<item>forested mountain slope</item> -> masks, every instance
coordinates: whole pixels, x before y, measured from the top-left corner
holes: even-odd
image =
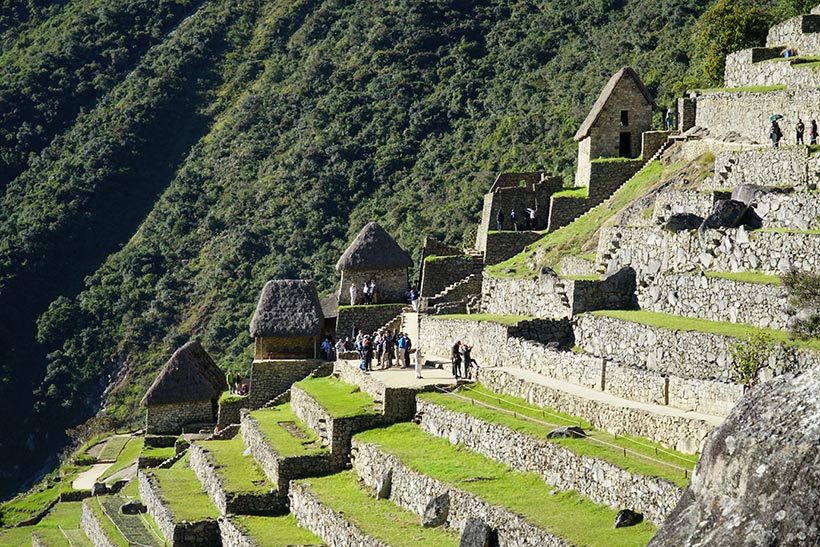
[[[197,336],[222,367],[243,370],[250,362],[248,324],[260,287],[273,277],[309,277],[324,291],[332,291],[336,276],[332,267],[348,241],[366,221],[377,220],[407,249],[416,250],[426,234],[458,244],[476,222],[482,196],[498,171],[546,168],[570,177],[576,149],[571,137],[609,76],[624,64],[634,66],[663,106],[669,106],[687,68],[693,24],[707,6],[697,0],[595,0],[540,2],[533,0],[386,0],[382,2],[325,0],[133,1],[75,0],[69,3],[5,2],[0,9],[0,150],[2,198],[0,202],[0,405],[8,430],[0,434],[4,492],[16,487],[49,451],[63,442],[62,430],[96,412],[105,386],[107,412],[123,423],[135,420],[139,398],[173,349]]]

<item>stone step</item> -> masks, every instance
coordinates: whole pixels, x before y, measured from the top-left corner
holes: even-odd
[[[407,509],[377,498],[360,486],[354,473],[349,470],[335,475],[293,482],[290,494],[291,511],[299,525],[313,532],[331,547],[383,547],[400,544],[410,544],[421,547],[456,547],[459,543],[459,537],[454,531],[433,527],[425,527],[420,524],[417,516]]]
[[[595,503],[575,492],[559,492],[532,473],[521,473],[479,454],[454,446],[447,440],[429,435],[413,424],[401,422],[383,430],[373,430],[357,435],[353,442],[354,453],[353,466],[360,479],[365,485],[427,521],[461,533],[470,521],[488,527],[498,539],[498,545],[525,545],[535,547],[583,545],[590,547],[611,547],[615,545],[645,545],[656,529],[647,519],[636,527],[613,529],[616,510]],[[590,530],[607,530],[596,539],[585,533]],[[554,518],[571,511],[572,519]]]
[[[586,437],[571,443],[546,439],[546,435],[558,427],[577,424],[552,414],[539,415],[536,410],[506,404],[497,407],[496,400],[501,395],[481,390],[464,389],[456,393],[433,393],[420,396],[418,407],[420,419],[419,425],[425,432],[458,444],[521,472],[536,472],[548,484],[562,490],[574,490],[596,502],[611,507],[630,507],[659,525],[678,502],[696,462],[695,458],[671,453],[664,457],[657,455],[667,453],[659,449],[655,454],[644,447],[652,445],[647,439],[635,443],[623,442],[605,433],[583,428]]]
[[[531,404],[548,408],[584,418],[596,428],[618,435],[631,435],[648,439],[687,454],[693,454],[699,451],[709,433],[723,421],[722,417],[684,410],[664,405],[639,402],[596,390],[557,380],[526,370],[507,367],[480,368],[478,376],[479,382],[490,390],[516,397],[522,398]]]

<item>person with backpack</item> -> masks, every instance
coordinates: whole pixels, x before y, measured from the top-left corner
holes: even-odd
[[[804,144],[804,136],[805,126],[801,118],[798,118],[798,122],[796,128],[796,144]]]
[[[782,137],[782,132],[776,120],[772,120],[769,137],[770,137],[773,147],[777,148]]]
[[[461,368],[461,362],[462,362],[460,350],[461,342],[460,341],[456,341],[452,348],[451,353],[451,362],[452,366],[451,370],[452,372],[453,378],[457,379],[460,378]]]
[[[812,119],[810,123],[810,131],[809,129],[810,143],[812,145],[816,145],[817,143],[818,129],[816,120]]]
[[[499,210],[496,216],[497,226],[497,230],[502,232],[503,228],[504,216],[503,211],[499,209]]]

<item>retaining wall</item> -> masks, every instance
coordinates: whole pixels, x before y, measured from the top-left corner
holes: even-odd
[[[820,82],[817,72],[811,67],[801,66],[800,59],[791,58],[785,59],[779,55],[782,48],[752,48],[732,53],[726,57],[724,84],[728,88],[783,85],[791,89],[817,87]],[[768,59],[754,60],[761,57]]]
[[[426,258],[423,263],[422,281],[420,290],[422,297],[432,297],[438,294],[451,285],[474,273],[479,273],[483,267],[482,261],[466,255],[458,255],[456,256],[431,256]]]
[[[388,387],[372,375],[360,370],[357,366],[351,366],[340,360],[334,370],[341,382],[357,386],[364,392],[371,396],[377,403],[382,402],[384,419],[390,422],[411,420],[416,412],[415,389]]]
[[[777,148],[767,147],[745,150],[721,152],[716,158],[714,166],[715,176],[702,183],[700,190],[729,191],[743,184],[784,187],[800,190],[810,189],[816,186],[817,180],[816,170],[817,160],[809,155],[807,146],[790,146]],[[784,125],[784,134],[794,139],[790,132],[786,134]]]
[[[217,429],[221,430],[232,424],[239,424],[241,419],[241,410],[245,408],[250,408],[251,405],[250,396],[239,399],[228,401],[223,401],[219,403],[217,423]],[[263,396],[258,396],[257,401],[265,397]]]
[[[524,250],[525,247],[543,237],[543,233],[528,231],[508,231],[492,231],[487,233],[484,261],[486,265],[496,264],[512,257]]]
[[[305,359],[303,360],[255,360],[252,364],[248,403],[248,408],[256,409],[262,407],[271,400],[289,389],[292,384],[305,378],[316,368],[321,366],[326,362],[316,359]]]
[[[769,29],[765,46],[775,48],[790,47],[796,49],[800,55],[820,55],[820,17],[813,13],[809,15],[802,15],[788,19],[777,24]]]
[[[88,499],[83,502],[80,525],[84,532],[91,542],[94,547],[117,547],[106,534],[94,510],[88,505],[91,503],[98,503],[96,499]]]
[[[374,445],[362,443],[354,439],[353,450],[353,466],[362,481],[369,487],[375,489],[380,477],[387,473],[392,475],[391,490],[389,499],[394,503],[421,516],[429,502],[436,497],[447,494],[449,498],[449,512],[444,526],[454,530],[462,530],[467,520],[471,518],[480,518],[492,529],[497,530],[498,547],[569,547],[568,543],[531,523],[516,513],[503,507],[488,504],[475,495],[459,489],[436,479],[417,472],[407,467],[395,456],[381,451]]]
[[[391,305],[384,305],[340,307],[338,313],[336,332],[337,339],[349,336],[353,340],[360,329],[366,334],[374,332],[402,313],[402,310],[407,304],[393,304]]]
[[[452,411],[421,399],[418,404],[422,429],[431,434],[448,440],[453,444],[459,443],[474,451],[519,471],[537,473],[550,485],[562,490],[575,490],[595,502],[619,509],[626,507],[644,513],[646,518],[659,525],[681,498],[682,490],[669,480],[634,474],[607,461],[579,455],[560,445],[461,413]],[[577,442],[592,442],[584,439]]]

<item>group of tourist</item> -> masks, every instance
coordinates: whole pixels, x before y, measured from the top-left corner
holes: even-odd
[[[459,339],[452,347],[451,354],[452,374],[455,379],[471,379],[471,368],[477,367],[477,362],[471,357],[472,346],[462,343]]]
[[[395,358],[395,366],[402,368],[410,366],[410,356],[413,343],[407,333],[384,329],[371,334],[365,334],[360,329],[352,345],[359,355],[361,369],[367,372],[373,371],[374,358],[379,369],[385,369],[393,367]]]
[[[524,209],[523,225],[514,208],[510,210],[510,222],[514,231],[518,231],[519,229],[528,230],[535,230],[535,224],[536,210],[528,207]],[[504,227],[505,215],[502,209],[499,209],[496,216],[497,228],[498,231],[503,231]]]
[[[231,394],[240,395],[248,395],[249,389],[248,383],[244,382],[242,376],[230,370],[226,375],[226,380]]]
[[[772,116],[769,136],[773,147],[779,147],[780,142],[783,137],[782,131],[778,123],[778,116]],[[802,119],[799,117],[795,129],[796,140],[795,138],[795,144],[805,144],[804,137],[806,127]],[[809,144],[816,145],[818,138],[818,126],[816,120],[811,119],[809,129]]]
[[[370,305],[378,303],[377,302],[376,282],[372,277],[370,280],[363,283],[361,290],[361,295],[359,295],[359,290],[354,281],[352,282],[349,288],[350,300],[350,306],[359,304]]]

